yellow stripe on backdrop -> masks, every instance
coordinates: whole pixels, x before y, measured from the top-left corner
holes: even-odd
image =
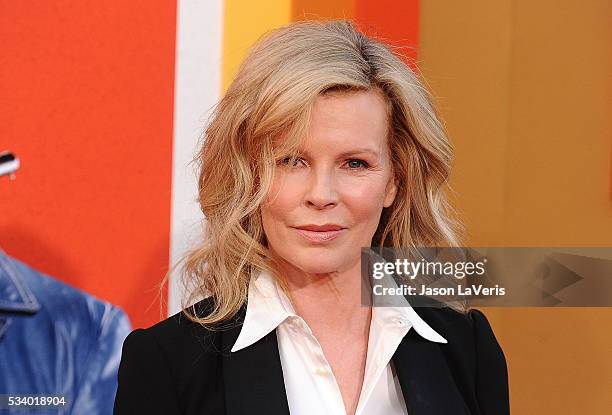
[[[255,41],[261,37],[264,33],[272,29],[289,23],[291,20],[292,0],[264,0],[256,2],[249,2],[242,0],[225,0],[223,39],[222,89],[224,93],[235,75],[240,64]]]

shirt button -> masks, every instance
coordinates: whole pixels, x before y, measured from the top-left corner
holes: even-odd
[[[322,367],[320,367],[316,369],[315,373],[318,375],[323,376],[327,376],[329,374],[328,370]]]
[[[406,325],[407,323],[406,319],[400,318],[397,320],[397,324],[402,327]]]

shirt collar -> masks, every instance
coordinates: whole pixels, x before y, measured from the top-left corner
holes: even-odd
[[[21,312],[36,313],[40,308],[39,303],[31,290],[28,286],[24,277],[16,265],[17,261],[11,258],[0,248],[0,312]]]
[[[230,352],[236,352],[253,344],[274,330],[289,317],[297,315],[290,300],[272,275],[267,270],[261,270],[252,276],[249,285],[246,313],[242,328],[238,337]],[[420,317],[403,296],[398,296],[404,300],[392,306],[378,306],[373,310],[372,319],[384,325],[388,323],[395,324],[400,323],[413,327],[418,334],[429,341],[441,343],[447,343],[446,339],[439,334]],[[385,279],[384,284],[396,284],[394,279]]]
[[[290,300],[271,274],[266,270],[261,270],[254,274],[251,278],[248,289],[248,295],[246,313],[242,328],[238,337],[230,352],[237,351],[249,346],[264,337],[277,327],[287,318],[291,316],[297,316]]]
[[[437,332],[428,324],[423,320],[410,304],[407,298],[402,295],[394,295],[392,296],[386,295],[384,296],[374,296],[373,301],[374,309],[378,315],[384,318],[396,318],[403,322],[403,324],[410,324],[420,336],[430,341],[440,343],[448,343],[448,341]],[[386,288],[398,289],[397,281],[391,276],[386,276],[376,282]]]

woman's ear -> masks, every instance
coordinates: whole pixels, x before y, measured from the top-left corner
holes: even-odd
[[[392,175],[389,180],[386,187],[385,192],[385,197],[383,205],[386,208],[390,206],[393,202],[396,196],[397,192],[397,186],[395,178],[395,175]]]

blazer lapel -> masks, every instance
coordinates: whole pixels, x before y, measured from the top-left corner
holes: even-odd
[[[277,341],[276,329],[257,342],[245,348],[233,353],[229,351],[235,342],[241,330],[244,313],[239,313],[241,317],[238,322],[231,329],[222,331],[223,363],[223,374],[225,391],[226,413],[230,415],[253,414],[289,414],[289,410]]]
[[[411,329],[404,338],[393,356],[393,360],[409,415],[469,415],[470,413],[457,387],[438,344],[424,339]]]

